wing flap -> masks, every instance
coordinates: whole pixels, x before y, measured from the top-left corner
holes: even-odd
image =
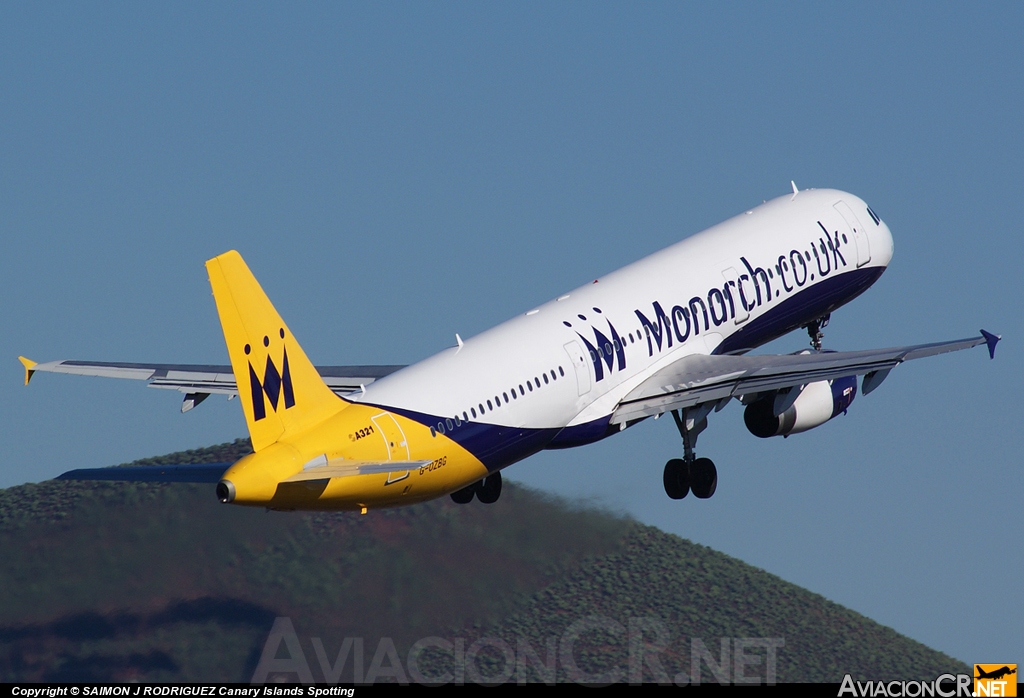
[[[853,375],[883,374],[904,361],[966,349],[984,344],[994,349],[993,335],[983,332],[983,336],[953,341],[874,350],[750,356],[689,355],[658,371],[625,396],[612,415],[611,424],[618,424],[676,409],[686,408],[730,397],[737,397]]]

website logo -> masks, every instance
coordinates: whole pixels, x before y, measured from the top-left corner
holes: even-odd
[[[974,664],[974,696],[983,697],[993,696],[1006,697],[1017,695],[1017,664]]]

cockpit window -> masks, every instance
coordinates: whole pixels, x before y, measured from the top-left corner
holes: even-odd
[[[867,211],[876,225],[876,226],[880,225],[880,217],[870,208],[872,207],[867,207]]]

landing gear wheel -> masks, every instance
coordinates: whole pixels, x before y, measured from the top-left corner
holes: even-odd
[[[815,352],[820,352],[822,349],[822,340],[824,336],[821,330],[828,326],[830,319],[830,314],[826,314],[804,326],[807,331],[810,338],[810,343]]]
[[[691,465],[689,469],[690,473],[690,486],[695,496],[701,499],[708,499],[714,494],[717,488],[717,470],[714,464],[710,459],[704,458],[698,458]]]
[[[502,486],[502,480],[500,472],[495,472],[479,483],[476,492],[477,497],[481,503],[488,504],[496,502],[500,497]]]
[[[689,470],[685,462],[681,459],[672,459],[667,462],[665,466],[663,480],[666,493],[671,499],[677,500],[685,498],[690,490],[690,483]]]
[[[468,486],[450,494],[451,499],[456,503],[461,504],[467,504],[472,501],[477,489],[479,483],[473,483]]]

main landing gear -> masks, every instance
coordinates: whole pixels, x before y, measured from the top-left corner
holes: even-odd
[[[717,470],[713,462],[706,458],[696,458],[693,450],[698,436],[707,426],[706,412],[702,415],[695,414],[691,416],[688,409],[672,410],[672,415],[683,440],[685,458],[668,460],[664,470],[664,485],[667,495],[672,499],[683,499],[691,490],[696,498],[705,499],[710,498],[717,490]]]
[[[500,471],[489,475],[484,479],[469,485],[451,494],[451,499],[458,504],[468,504],[475,496],[481,503],[488,504],[496,502],[500,497],[502,486],[502,480]]]

